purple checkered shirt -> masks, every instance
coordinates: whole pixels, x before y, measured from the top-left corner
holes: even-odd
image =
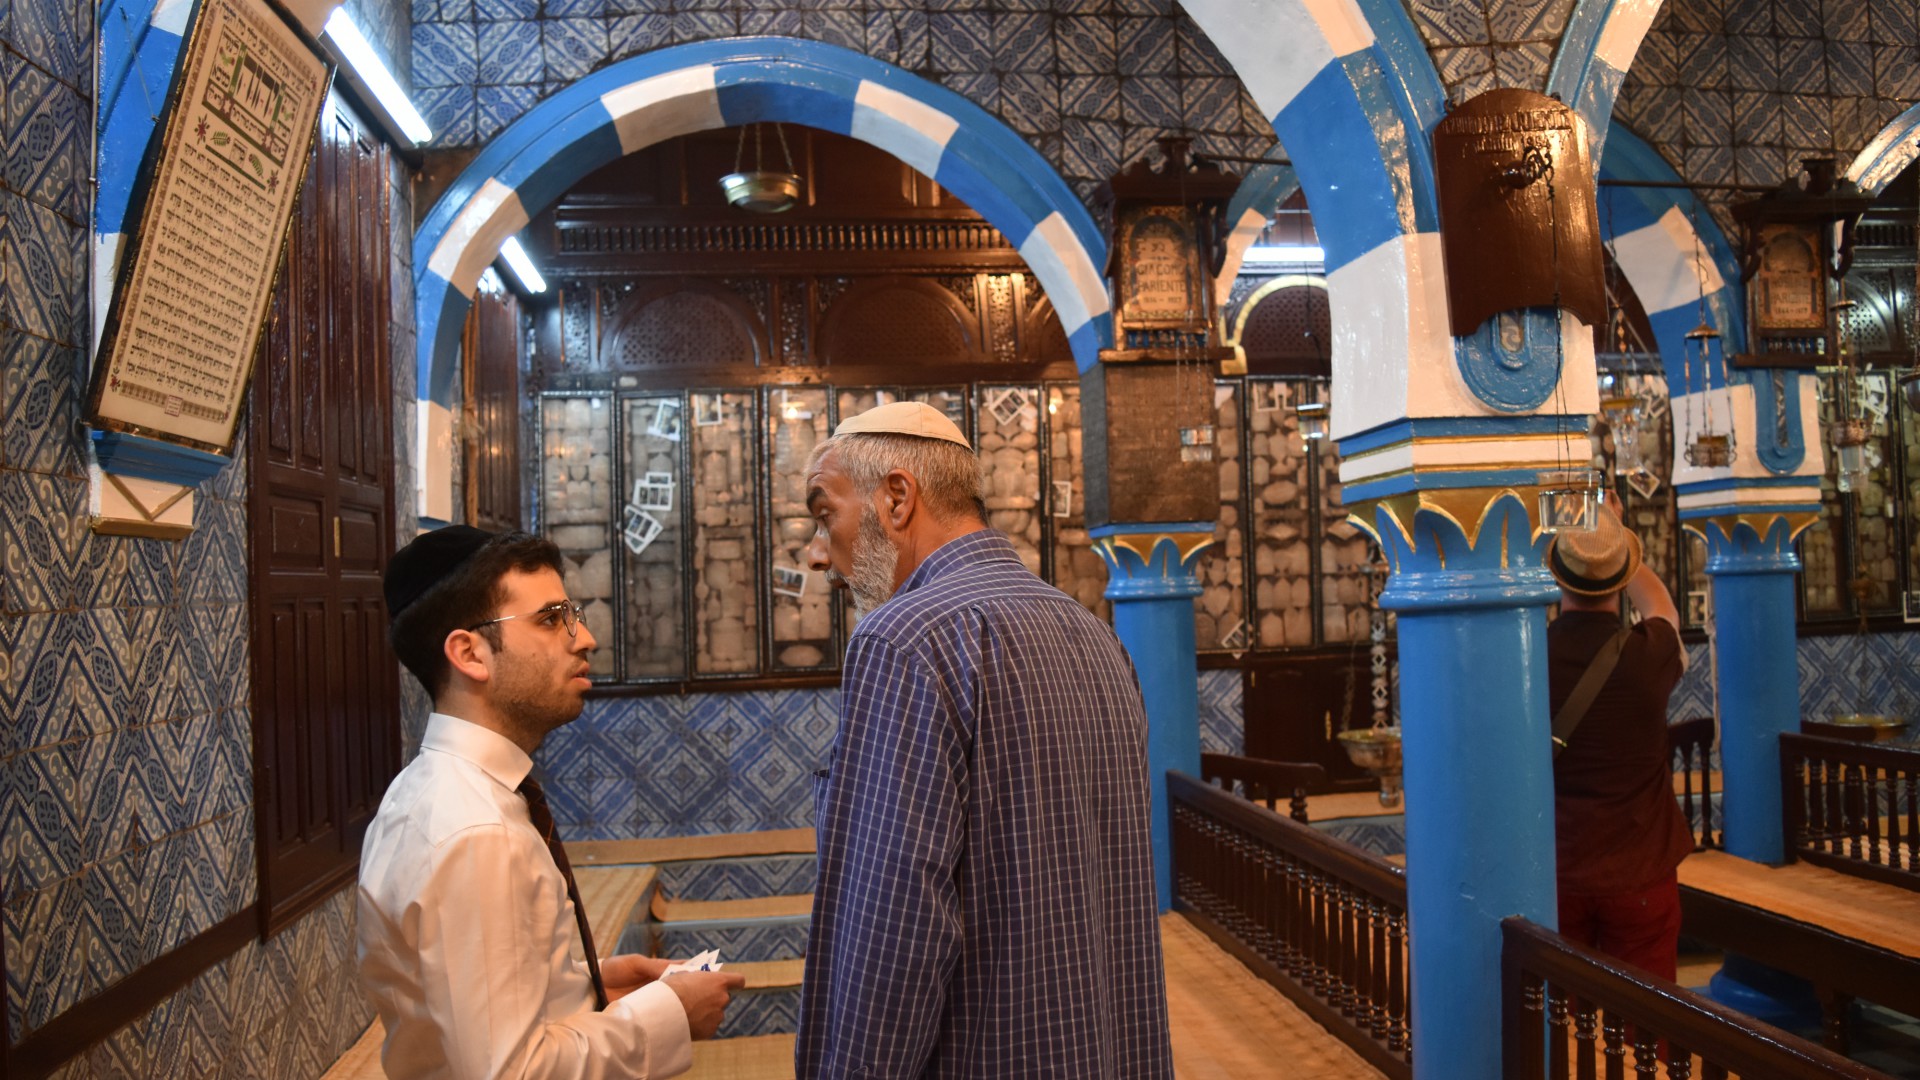
[[[1172,1066],[1150,842],[1145,712],[1132,666],[1110,627],[1025,569],[1006,537],[984,528],[944,545],[917,568],[894,597],[864,618],[849,641],[833,761],[816,782],[819,868],[805,969],[795,1063],[800,1077],[1169,1078]]]

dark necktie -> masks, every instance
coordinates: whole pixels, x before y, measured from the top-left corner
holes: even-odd
[[[564,878],[567,894],[572,904],[595,994],[597,1010],[604,1010],[609,1002],[586,913],[581,902],[577,884],[564,848],[557,836],[553,817],[545,795],[537,782],[529,775],[517,789],[527,801],[530,820],[545,842],[554,862]]]

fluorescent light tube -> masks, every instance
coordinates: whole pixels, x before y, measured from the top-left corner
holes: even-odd
[[[501,247],[500,254],[510,269],[526,289],[533,293],[543,293],[546,289],[546,283],[521,245],[516,237],[508,237]]]
[[[409,99],[350,16],[344,5],[335,9],[326,22],[323,33],[333,40],[351,67],[399,126],[403,134],[417,144],[424,144],[432,138],[431,128]]]
[[[1324,248],[1316,245],[1256,245],[1246,248],[1242,258],[1243,265],[1266,265],[1279,264],[1324,263]]]

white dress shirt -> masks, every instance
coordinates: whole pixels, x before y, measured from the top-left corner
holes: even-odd
[[[503,735],[445,714],[431,715],[418,756],[392,782],[364,839],[358,894],[358,959],[362,980],[386,1027],[382,1063],[389,1080],[424,1078],[666,1078],[691,1066],[689,1022],[675,992],[656,981],[596,1012],[588,968],[569,954],[579,932],[563,879],[516,789],[533,765],[527,754]]]

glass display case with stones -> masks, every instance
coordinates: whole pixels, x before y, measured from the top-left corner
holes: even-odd
[[[1859,374],[1850,398],[1855,404],[1855,415],[1868,422],[1869,438],[1864,450],[1869,471],[1851,493],[1839,491],[1836,454],[1827,445],[1821,487],[1821,516],[1800,538],[1802,616],[1808,620],[1839,619],[1901,612],[1900,573],[1902,531],[1895,516],[1896,450],[1893,441],[1891,380],[1882,371]],[[1841,396],[1829,382],[1823,383],[1820,395],[1821,438],[1827,438],[1833,424],[1841,418]],[[1831,378],[1849,378],[1844,372]]]
[[[1245,534],[1242,521],[1245,477],[1242,449],[1242,388],[1239,380],[1221,380],[1215,383],[1214,412],[1215,450],[1219,483],[1220,509],[1216,519],[1213,544],[1201,553],[1194,569],[1203,589],[1195,608],[1195,638],[1197,650],[1239,652],[1251,646],[1253,633],[1247,621],[1245,578]]]
[[[786,671],[832,668],[837,654],[834,642],[834,604],[825,575],[808,569],[805,549],[813,537],[816,525],[806,506],[807,463],[814,447],[831,433],[828,392],[821,388],[778,387],[767,390],[763,410],[768,460],[769,614],[773,669]]]
[[[1374,572],[1378,549],[1369,536],[1349,519],[1340,496],[1339,457],[1328,440],[1312,442],[1308,456],[1316,462],[1319,473],[1317,496],[1319,515],[1319,564],[1322,641],[1327,644],[1364,642],[1369,639],[1371,615],[1376,601]]]
[[[616,638],[603,639],[601,651],[612,655],[616,639],[627,679],[678,678],[685,676],[685,588],[683,543],[688,489],[684,476],[679,420],[685,404],[681,394],[621,398],[622,503],[617,509],[617,550],[623,569],[621,621]]]
[[[614,411],[608,395],[546,396],[540,412],[541,474],[541,519],[543,534],[562,550],[565,584],[569,596],[583,606],[588,626],[607,639],[590,659],[590,675],[597,680],[615,676],[616,654],[611,645],[615,622],[613,612],[612,528],[615,482],[612,453]]]
[[[1110,602],[1103,597],[1108,578],[1105,563],[1093,546],[1084,519],[1083,438],[1080,386],[1064,382],[1046,385],[1048,440],[1048,481],[1045,504],[1052,537],[1051,565],[1052,583],[1102,618],[1110,617]]]
[[[689,394],[684,437],[689,439],[690,499],[694,524],[692,560],[694,643],[694,675],[757,673],[762,669],[759,612],[760,574],[755,516],[761,472],[755,452],[754,394],[749,392]]]
[[[1319,384],[1314,380],[1247,379],[1248,536],[1252,549],[1255,643],[1262,648],[1305,647],[1315,643],[1314,584],[1311,543],[1314,535],[1310,499],[1312,455],[1300,431],[1293,407],[1302,400],[1315,400]]]
[[[983,463],[988,524],[1009,537],[1021,560],[1032,573],[1041,574],[1042,516],[1040,493],[1043,479],[1041,464],[1040,388],[1032,385],[980,385],[976,405],[977,429],[976,448]]]

